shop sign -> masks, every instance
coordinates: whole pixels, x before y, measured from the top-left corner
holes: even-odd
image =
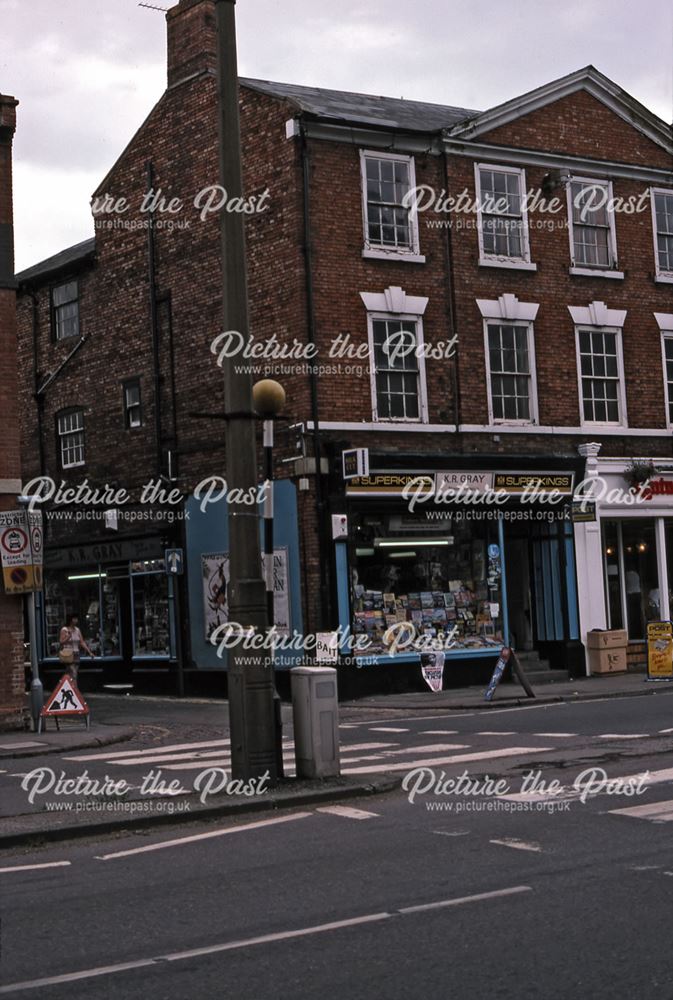
[[[421,490],[426,489],[429,496],[434,495],[434,474],[425,474],[416,472],[404,473],[377,473],[364,476],[358,476],[346,482],[346,496],[368,496],[375,497],[402,496],[406,487],[412,483]]]
[[[441,692],[443,685],[443,679],[445,663],[445,652],[429,652],[427,653],[421,653],[421,669],[422,675],[431,690],[435,693]]]
[[[575,501],[571,503],[571,515],[573,523],[595,522],[597,520],[596,511],[596,503],[591,501]]]
[[[164,551],[159,538],[133,541],[119,541],[94,544],[72,546],[67,548],[46,552],[46,568],[75,568],[79,566],[89,566],[101,563],[141,561],[151,559],[163,559]]]
[[[526,492],[550,493],[554,491],[563,496],[572,495],[574,478],[572,473],[536,473],[495,473],[494,486],[495,491],[500,490],[511,495],[520,495]]]
[[[5,594],[22,594],[42,589],[43,580],[43,529],[41,512],[20,511],[0,512],[0,548]]]
[[[671,622],[649,622],[647,628],[648,656],[648,677],[655,679],[673,679],[673,626]]]
[[[316,663],[325,665],[337,663],[338,659],[338,632],[330,632],[328,633],[317,633],[316,638],[316,644],[315,657]]]
[[[449,471],[435,473],[435,490],[437,494],[466,489],[476,493],[485,492],[493,487],[494,472],[463,471]]]
[[[343,478],[347,480],[357,477],[365,477],[369,475],[369,448],[356,449],[346,450],[342,452]]]

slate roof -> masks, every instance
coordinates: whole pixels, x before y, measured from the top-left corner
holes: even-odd
[[[416,101],[251,79],[242,77],[239,82],[243,86],[293,103],[302,111],[321,119],[358,125],[368,125],[417,132],[435,132],[477,115],[475,110]]]
[[[36,278],[40,278],[65,269],[69,266],[78,263],[95,254],[96,244],[95,238],[91,238],[64,250],[15,275],[18,284],[24,283]]]

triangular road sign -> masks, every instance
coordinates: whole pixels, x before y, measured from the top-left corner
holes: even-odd
[[[69,674],[63,675],[54,691],[40,713],[42,717],[64,716],[71,715],[89,715],[89,708],[83,697],[79,691],[75,682]]]

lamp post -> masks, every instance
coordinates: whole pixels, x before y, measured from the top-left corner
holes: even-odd
[[[229,653],[228,686],[232,772],[234,778],[250,779],[268,773],[270,786],[278,779],[273,673],[265,662],[264,651],[246,650],[238,643]],[[229,504],[229,555],[230,577],[228,600],[230,621],[264,634],[268,624],[264,582],[260,574],[261,566],[258,514],[239,501]],[[219,150],[221,183],[231,196],[243,197],[235,17],[235,0],[215,0],[217,32]],[[224,365],[225,435],[227,483],[235,495],[257,487],[255,416],[252,410],[252,371],[231,362]],[[222,294],[224,330],[238,331],[247,342],[249,333],[244,217],[241,213],[221,211]]]
[[[275,624],[274,593],[274,527],[273,468],[274,418],[281,412],[286,400],[285,390],[276,380],[266,379],[255,384],[252,389],[252,398],[254,410],[263,420],[264,478],[264,506],[263,511],[264,533],[264,573],[266,589],[267,615],[270,628]],[[274,684],[274,702],[276,729],[276,750],[278,774],[283,777],[284,771],[282,748],[282,728],[281,701]],[[273,648],[271,652],[273,670],[274,653]]]

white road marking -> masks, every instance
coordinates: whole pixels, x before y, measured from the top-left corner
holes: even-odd
[[[555,748],[547,747],[513,747],[499,750],[479,752],[468,754],[456,755],[440,758],[426,758],[418,760],[409,760],[401,763],[391,764],[383,764],[377,767],[367,766],[341,769],[343,774],[374,773],[403,770],[410,770],[417,767],[434,766],[452,763],[465,763],[478,760],[485,760],[550,751]]]
[[[341,761],[341,765],[375,760],[384,760],[392,756],[407,755],[411,753],[443,753],[449,750],[457,750],[470,748],[468,744],[431,744],[424,746],[416,746],[404,748],[396,750],[387,750],[375,755],[368,755],[364,756],[358,755],[354,757],[346,756],[342,756]],[[352,748],[342,745],[341,750],[342,754],[348,755],[351,752]]]
[[[562,786],[557,794],[546,790],[538,792],[506,794],[498,797],[505,800],[518,802],[525,801],[566,801],[579,799],[582,793],[581,789],[576,789],[572,786]],[[654,771],[641,772],[633,774],[614,776],[608,776],[608,785],[618,781],[625,785],[629,784],[633,786],[638,784],[644,787],[673,781],[673,767]],[[602,795],[609,794],[607,790],[599,792]]]
[[[506,838],[502,839],[491,839],[490,843],[495,845],[502,846],[514,849],[539,853],[543,852],[541,846],[535,842],[527,842],[514,838]]]
[[[18,777],[22,778],[26,777],[29,772],[19,772],[17,773],[10,773],[11,778],[12,777]]]
[[[45,863],[40,864],[12,866],[0,868],[0,873],[8,873],[13,872],[38,870],[69,866],[71,865],[71,861],[61,861],[57,862]]]
[[[190,769],[194,766],[202,764],[206,766],[227,766],[231,760],[230,750],[214,751],[199,751],[192,753],[180,753],[168,756],[161,754],[141,758],[137,757],[129,759],[108,759],[107,763],[114,766],[142,765],[157,764],[169,770]],[[399,746],[399,743],[367,743],[350,746],[342,744],[342,749],[348,752],[354,752],[360,750],[376,749]],[[283,751],[284,760],[290,762],[294,760],[295,745],[283,744]],[[176,764],[191,761],[181,768]]]
[[[401,909],[394,912],[380,912],[314,926],[228,942],[119,964],[95,968],[27,981],[10,983],[0,987],[0,996],[22,991],[89,979],[159,965],[165,962],[177,962],[275,942],[284,941],[387,920],[396,915],[409,915],[431,909],[456,906],[499,898],[532,891],[531,886],[518,886],[510,888]]]
[[[534,736],[542,738],[573,738],[579,735],[575,733],[551,732],[539,732],[537,733],[533,733]]]
[[[528,886],[517,886],[515,887],[489,892],[458,898],[452,899],[400,909],[398,913],[403,914],[415,913],[440,908],[454,906],[512,895],[532,891],[532,887]]]
[[[474,734],[480,736],[513,736],[518,734],[513,731],[481,731]]]
[[[231,743],[229,739],[216,740],[190,743],[186,743],[146,748],[142,750],[123,751],[71,756],[63,756],[64,760],[82,761],[103,760],[109,761],[123,757],[128,758],[139,757],[161,753],[165,754],[185,750],[196,750],[209,747],[227,746]]]
[[[381,815],[374,813],[350,807],[335,805],[336,806],[321,807],[316,810],[318,812],[356,820],[365,820],[378,817]]]
[[[0,750],[11,750],[29,748],[39,747],[47,745],[44,741],[24,741],[26,742],[10,743],[4,743],[0,744]]]
[[[426,731],[421,731],[419,735],[443,735],[441,736],[450,735],[456,735],[460,731],[452,730],[428,730]]]
[[[404,733],[409,732],[408,728],[381,727],[380,727],[369,727],[372,732],[400,733]]]
[[[659,731],[659,734],[668,734],[673,733],[673,728],[669,728],[667,729],[663,729]]]
[[[469,831],[438,831],[431,831],[433,834],[451,837],[465,836],[469,835]]]
[[[96,856],[97,860],[108,860],[132,856],[155,851],[171,847],[180,846],[227,835],[291,822],[311,816],[311,812],[300,812],[289,815],[242,825],[217,830],[149,845],[124,851],[111,853],[101,856]]]
[[[609,810],[609,815],[620,815],[634,818],[647,819],[658,822],[664,822],[673,821],[673,799],[668,801],[645,804],[613,810]]]

